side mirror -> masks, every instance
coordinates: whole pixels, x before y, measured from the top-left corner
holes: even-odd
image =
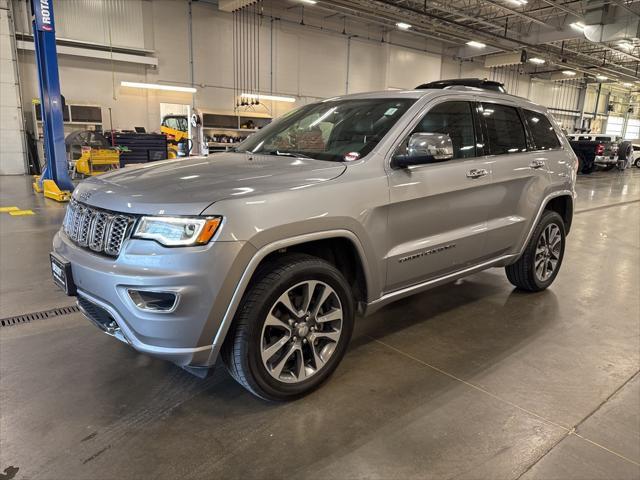
[[[419,132],[413,134],[409,137],[405,148],[400,148],[401,153],[396,153],[391,162],[392,168],[406,168],[410,166],[444,161],[453,159],[453,145],[449,134]]]

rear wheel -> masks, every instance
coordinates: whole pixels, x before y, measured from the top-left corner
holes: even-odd
[[[318,258],[301,254],[294,254],[281,257],[261,268],[244,297],[235,320],[235,328],[229,335],[223,347],[223,358],[230,373],[239,383],[256,396],[267,400],[278,401],[294,399],[314,390],[334,371],[344,355],[353,329],[354,304],[349,285],[341,273],[332,265]]]
[[[635,161],[634,163],[635,167],[640,168],[640,157],[638,157]]]
[[[584,174],[588,174],[592,173],[595,167],[593,159],[589,160],[583,155],[581,153],[579,156],[579,171]]]
[[[513,285],[521,289],[534,292],[544,290],[553,283],[560,269],[564,255],[565,243],[565,227],[561,216],[557,212],[546,210],[535,229],[522,255],[518,261],[506,267],[507,278]]]
[[[618,148],[618,163],[617,165],[619,170],[624,170],[633,160],[633,145],[628,141],[623,141]]]

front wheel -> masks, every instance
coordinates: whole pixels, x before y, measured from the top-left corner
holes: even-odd
[[[266,264],[258,271],[242,301],[234,322],[234,329],[230,332],[223,347],[222,355],[229,372],[241,385],[258,397],[273,401],[291,400],[310,392],[326,380],[335,369],[345,354],[353,329],[354,303],[350,288],[340,271],[324,260],[304,254],[289,254],[276,259]]]
[[[636,159],[634,163],[635,167],[640,168],[640,157]]]
[[[515,286],[521,289],[534,292],[544,290],[552,284],[556,277],[561,266],[564,254],[566,237],[564,221],[557,212],[546,210],[535,229],[522,255],[518,261],[505,268],[508,280]]]

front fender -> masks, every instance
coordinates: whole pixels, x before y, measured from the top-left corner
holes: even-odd
[[[278,239],[264,244],[261,239],[266,238],[273,238],[273,233],[264,232],[264,236],[257,236],[251,242],[256,251],[248,263],[242,275],[235,288],[214,339],[208,364],[212,365],[216,359],[232,323],[239,305],[252,277],[260,264],[268,255],[282,249],[309,242],[320,240],[336,238],[344,238],[353,243],[360,258],[369,295],[372,295],[380,291],[379,279],[372,273],[365,248],[356,234],[349,230],[341,229],[310,232]],[[258,243],[259,247],[252,242]]]

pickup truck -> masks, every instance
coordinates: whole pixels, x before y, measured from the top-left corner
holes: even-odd
[[[612,135],[572,134],[567,136],[571,146],[579,160],[578,172],[585,174],[591,174],[598,165],[605,170],[610,170],[619,164],[619,152],[627,152],[630,142],[624,142],[620,143],[620,138]]]

